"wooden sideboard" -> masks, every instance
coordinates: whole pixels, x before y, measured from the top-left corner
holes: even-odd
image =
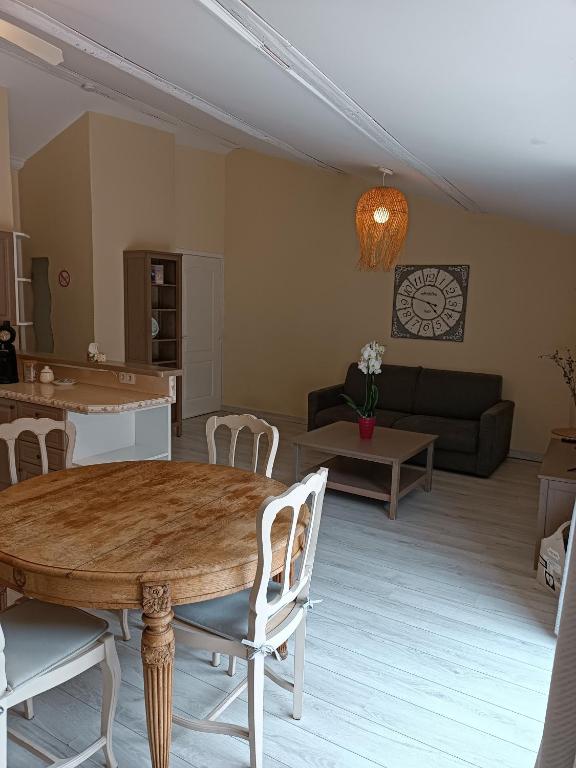
[[[544,457],[539,474],[540,488],[536,540],[534,560],[534,567],[537,568],[540,548],[542,538],[550,535],[562,524],[572,519],[573,511],[576,500],[576,442],[564,442],[559,439],[552,439]]]

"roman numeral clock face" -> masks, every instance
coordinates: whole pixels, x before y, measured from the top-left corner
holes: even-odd
[[[392,337],[451,341],[463,341],[469,270],[469,266],[425,266],[403,265],[395,268],[394,302],[392,324]]]

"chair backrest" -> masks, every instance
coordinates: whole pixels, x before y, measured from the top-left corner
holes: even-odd
[[[65,463],[66,468],[71,468],[76,434],[74,424],[68,421],[57,421],[47,418],[21,418],[11,422],[0,425],[0,440],[7,444],[11,485],[18,484],[15,447],[17,438],[24,432],[30,432],[35,434],[39,443],[42,474],[48,474],[48,458],[46,444],[46,435],[54,430],[61,430],[66,434]]]
[[[271,477],[279,442],[279,430],[264,420],[249,414],[238,415],[214,416],[209,418],[206,423],[206,434],[208,446],[209,464],[217,464],[215,436],[216,429],[223,425],[229,428],[231,433],[228,461],[229,466],[235,466],[235,460],[236,446],[239,432],[245,427],[253,433],[253,446],[251,467],[253,472],[257,472],[260,438],[264,433],[269,441],[264,463],[264,473],[267,477]]]
[[[284,493],[276,497],[269,497],[263,504],[257,519],[258,562],[256,577],[250,596],[249,639],[258,644],[265,642],[267,625],[271,617],[292,603],[305,603],[308,599],[328,472],[327,468],[320,468],[317,472],[310,474],[300,482],[295,484]],[[284,561],[283,576],[279,593],[271,600],[267,599],[273,559],[271,537],[272,527],[278,515],[285,510],[290,510],[290,527]],[[295,542],[302,510],[305,503],[308,508],[308,523],[306,528],[304,545],[296,575],[291,576],[291,566]]]

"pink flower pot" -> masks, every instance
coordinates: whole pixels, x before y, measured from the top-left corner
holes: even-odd
[[[376,423],[375,417],[365,418],[367,417],[359,417],[358,422],[360,437],[362,439],[371,439],[373,436],[374,430]]]

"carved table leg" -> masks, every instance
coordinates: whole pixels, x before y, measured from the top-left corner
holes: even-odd
[[[162,585],[143,585],[142,604],[144,613],[142,617],[145,627],[142,636],[142,644],[141,648],[143,665],[147,724],[150,750],[153,768],[169,768],[172,724],[172,691],[173,681],[174,635],[171,624],[173,616],[171,605],[170,584]]]
[[[4,586],[0,586],[0,612],[6,610],[7,606],[7,588]]]

